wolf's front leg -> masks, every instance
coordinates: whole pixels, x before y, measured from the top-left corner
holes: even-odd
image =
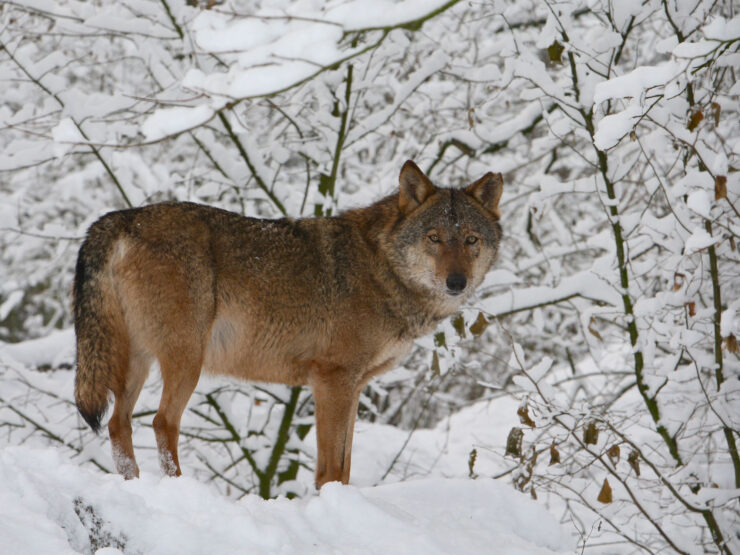
[[[360,393],[350,372],[342,368],[316,368],[311,371],[309,381],[314,395],[317,442],[317,455],[315,481],[317,488],[330,481],[340,481],[345,484],[349,483],[351,458],[352,436],[357,412]]]

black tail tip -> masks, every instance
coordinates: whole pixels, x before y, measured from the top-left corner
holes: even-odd
[[[93,414],[89,413],[82,409],[83,408],[77,407],[80,414],[90,427],[94,433],[98,434],[101,430],[101,425],[102,413],[97,413]]]

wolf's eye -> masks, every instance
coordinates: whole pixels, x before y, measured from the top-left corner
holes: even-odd
[[[440,238],[436,233],[432,233],[428,235],[428,239],[433,243],[438,243],[440,242]]]
[[[466,237],[465,242],[467,245],[471,245],[474,244],[478,241],[478,237],[474,236],[471,235],[471,236]]]

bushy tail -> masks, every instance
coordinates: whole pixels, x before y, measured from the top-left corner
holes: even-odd
[[[77,370],[75,382],[75,399],[78,410],[84,419],[96,433],[100,431],[102,418],[109,403],[109,394],[124,377],[122,373],[127,366],[128,350],[128,339],[123,328],[123,319],[119,303],[103,272],[115,240],[120,232],[115,212],[94,223],[91,227],[78,255],[73,289],[74,303],[74,320],[77,343]]]

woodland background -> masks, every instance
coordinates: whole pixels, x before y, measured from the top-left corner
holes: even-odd
[[[125,0],[113,3],[66,0],[9,0],[0,11],[0,445],[51,445],[80,463],[111,470],[106,438],[95,438],[76,415],[72,400],[74,356],[69,293],[77,251],[88,225],[107,211],[172,199],[202,202],[256,217],[323,216],[373,201],[394,190],[402,162],[412,157],[439,186],[463,186],[490,170],[504,173],[502,257],[471,304],[418,344],[404,366],[369,385],[361,401],[361,420],[399,428],[409,439],[398,448],[399,457],[413,436],[473,404],[492,405],[515,397],[519,423],[506,436],[465,446],[469,461],[460,472],[471,479],[504,481],[536,498],[571,531],[583,552],[740,552],[740,461],[737,444],[740,427],[740,252],[740,101],[740,6],[729,0],[391,1]],[[213,380],[201,384],[186,413],[181,440],[191,474],[230,495],[306,496],[310,482],[312,403],[307,389]],[[154,371],[134,416],[138,442],[153,447],[151,420],[157,404],[157,375]],[[423,470],[391,465],[380,481],[423,475]]]

